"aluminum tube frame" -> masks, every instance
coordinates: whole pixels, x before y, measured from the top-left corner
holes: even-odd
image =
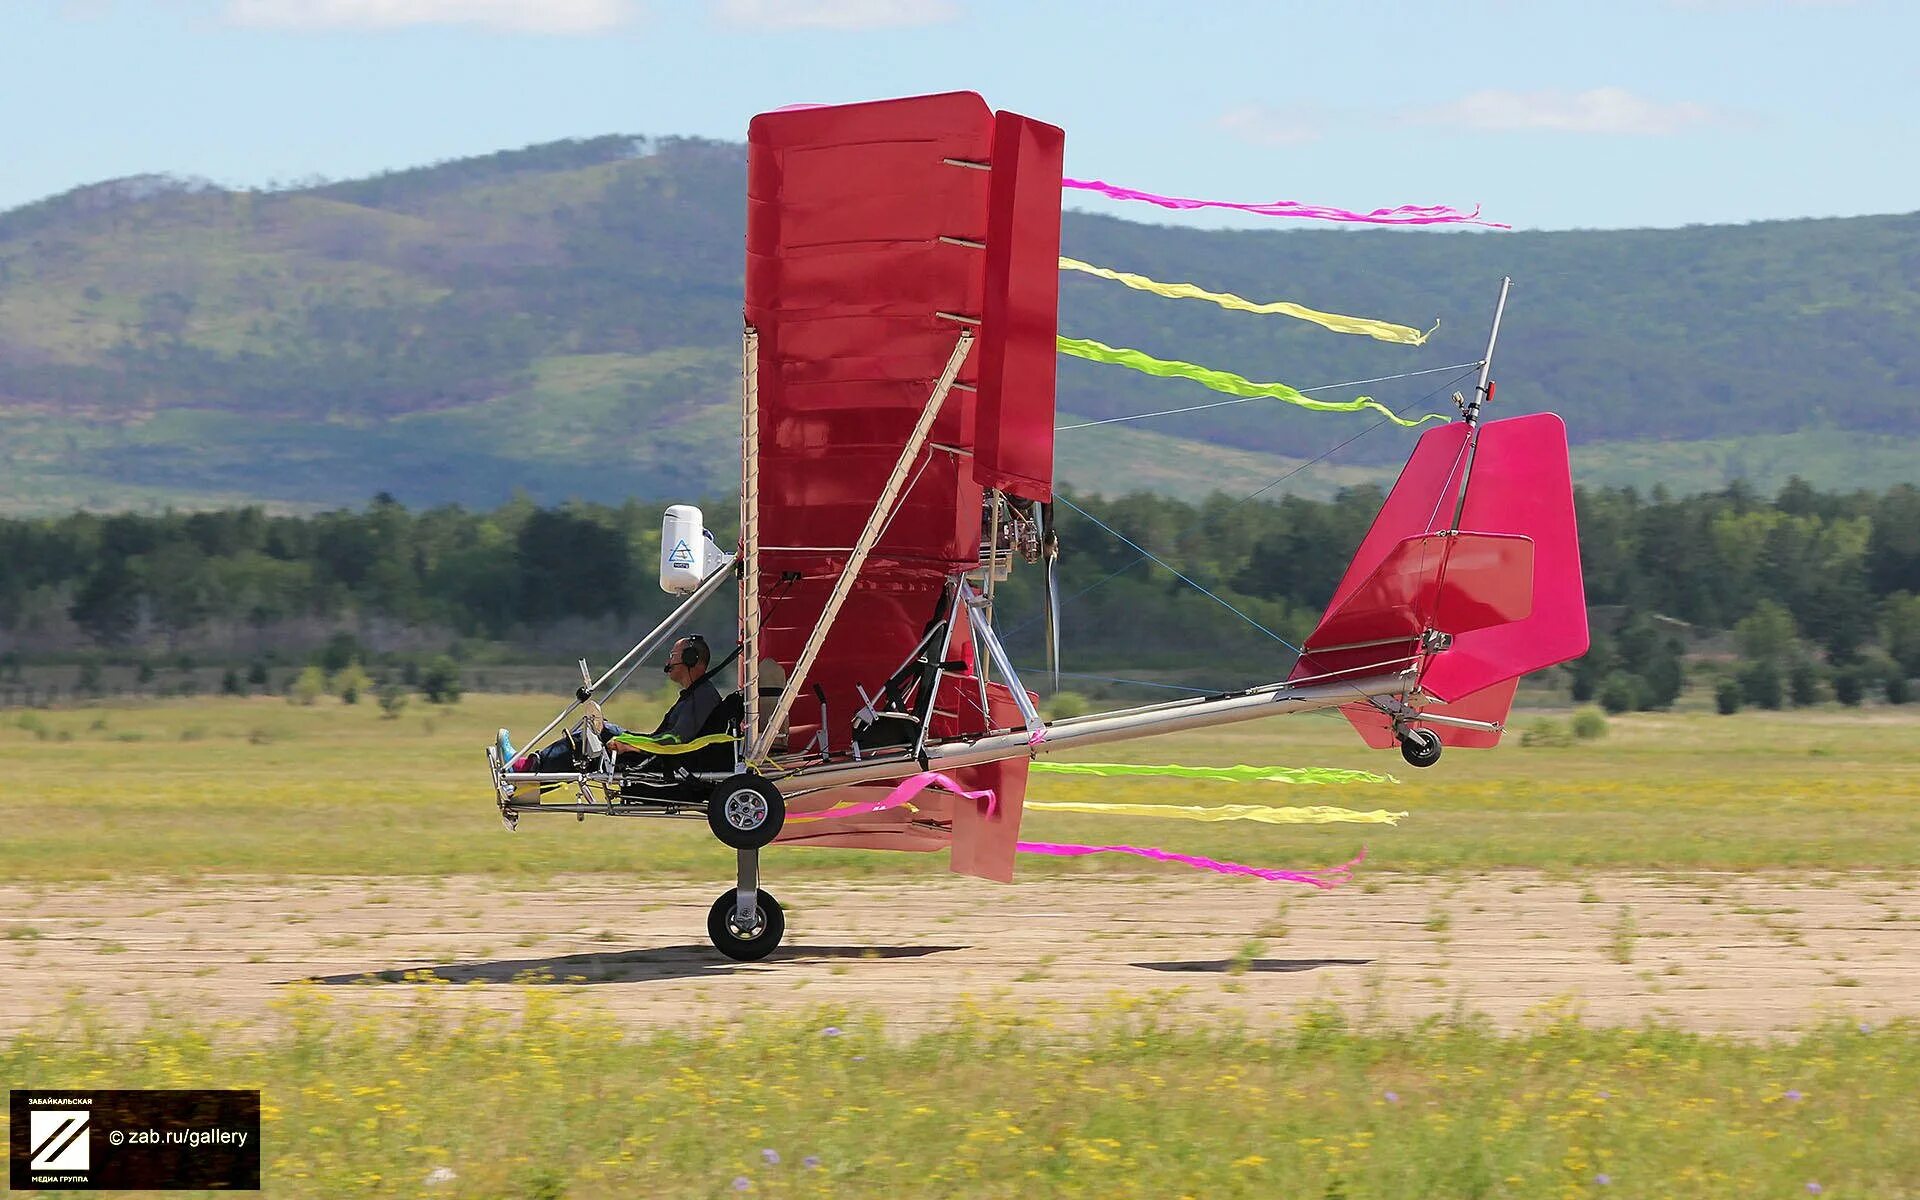
[[[986,670],[990,653],[979,623],[969,610],[966,615],[970,645],[974,654],[976,679],[981,713],[990,720],[990,695]]]
[[[962,330],[928,400],[868,518],[777,701],[764,732],[756,730],[749,761],[764,761],[776,731],[786,718],[824,644],[824,640],[857,579],[860,570],[885,527],[913,463],[918,456],[975,341],[972,330]]]
[[[941,639],[933,658],[935,665],[933,675],[924,704],[919,730],[910,751],[916,758],[923,752],[930,728],[936,714],[939,691],[946,674],[944,665],[955,627],[965,605],[964,593],[956,587],[945,625],[937,630]],[[986,716],[985,706],[981,711]]]
[[[1511,276],[1503,276],[1486,350],[1481,363],[1481,371],[1476,387],[1475,399],[1463,416],[1471,424],[1477,421],[1481,403],[1486,399],[1486,393],[1491,375],[1491,366],[1512,281]]]
[[[617,778],[594,772],[507,772],[502,773],[503,779],[510,783],[531,783],[572,785],[583,782],[599,785],[611,785],[619,782]],[[704,782],[717,783],[732,777],[733,772],[689,772],[688,777]],[[688,803],[704,803],[700,801],[689,801]]]
[[[758,740],[759,683],[760,673],[758,648],[759,622],[759,551],[758,372],[757,353],[759,336],[756,328],[748,325],[743,332],[742,389],[741,580],[739,613],[742,644],[739,672],[744,731],[748,746],[753,746]]]
[[[1462,417],[1468,428],[1465,460],[1454,514],[1450,526],[1450,532],[1459,532],[1477,451],[1477,438],[1481,404],[1485,401],[1491,375],[1492,363],[1506,303],[1512,283],[1511,277],[1503,277],[1486,351],[1481,364],[1481,371],[1473,400],[1463,411]],[[1444,577],[1445,561],[1443,557],[1441,572]]]
[[[1033,706],[1032,701],[991,625],[990,617],[982,616],[979,622],[980,633],[988,648],[991,661],[999,667],[1025,722],[1029,736],[1045,728],[1045,723]],[[991,602],[977,592],[961,577],[957,582],[971,615],[981,613]]]
[[[1412,686],[1408,676],[1396,674],[1371,677],[1354,683],[1296,688],[1283,684],[1247,693],[1187,702],[1169,710],[1097,715],[1049,724],[1046,738],[1036,744],[1025,730],[973,739],[937,743],[924,749],[929,769],[945,770],[1162,734],[1335,707],[1356,701],[1392,698],[1405,694]],[[784,795],[791,797],[828,788],[896,779],[919,768],[916,761],[902,755],[886,759],[802,769],[776,779]]]
[[[704,813],[690,805],[671,812],[656,804],[643,805],[630,802],[621,802],[586,804],[569,802],[542,804],[524,801],[516,801],[507,806],[516,819],[523,814],[541,812],[598,815],[624,817],[674,819],[704,819]]]
[[[1491,722],[1442,714],[1417,714],[1408,720],[1408,724],[1435,725],[1463,728],[1491,732],[1502,731],[1506,728],[1504,722]]]
[[[1389,675],[1410,678],[1419,660],[1409,656],[1351,668],[1346,670],[1251,688],[1159,702],[1075,717],[1057,719],[1049,725],[1049,730],[1067,728],[1083,722],[1126,716],[1174,712],[1212,701],[1252,694],[1269,694],[1294,688],[1316,686],[1353,688],[1372,678]],[[1349,699],[1355,701],[1368,700],[1368,696],[1355,690]],[[1352,676],[1352,680],[1342,680],[1340,676]]]
[[[743,848],[737,850],[737,865],[734,915],[742,928],[753,928],[753,916],[757,905],[759,870],[759,848]]]
[[[671,636],[700,607],[717,592],[734,565],[730,563],[716,569],[677,607],[611,668],[588,687],[589,694],[596,692],[620,670],[655,648],[664,637]],[[576,699],[557,717],[525,744],[531,750],[567,720],[583,701]]]
[[[983,583],[984,603],[980,610],[986,622],[990,624],[993,616],[993,606],[995,597],[1001,523],[1002,495],[998,489],[990,489],[987,494],[990,507],[990,532]],[[990,663],[983,662],[976,665],[984,683],[990,681]]]
[[[614,673],[657,647],[664,638],[672,636],[691,615],[718,591],[734,567],[734,563],[730,561],[712,571],[686,599],[617,663],[600,677],[589,690],[597,692]]]

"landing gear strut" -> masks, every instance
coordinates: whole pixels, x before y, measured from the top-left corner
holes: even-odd
[[[1400,746],[1403,759],[1410,765],[1417,768],[1430,767],[1439,761],[1443,747],[1437,734],[1427,729],[1412,729],[1400,734]]]
[[[768,892],[758,889],[747,917],[743,918],[738,909],[738,892],[729,889],[716,899],[708,915],[708,933],[715,947],[725,956],[736,961],[757,961],[765,958],[777,948],[784,934],[784,913],[778,901]]]

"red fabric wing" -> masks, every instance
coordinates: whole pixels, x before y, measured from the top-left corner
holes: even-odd
[[[1060,129],[1008,111],[996,115],[991,181],[979,395],[980,430],[972,474],[982,486],[1009,491],[1042,502],[1052,498],[1061,193],[1064,135]]]
[[[979,564],[983,492],[978,477],[1041,499],[1050,496],[1054,349],[1062,134],[1055,128],[1012,114],[995,115],[977,94],[961,92],[852,105],[812,107],[761,114],[750,124],[745,318],[758,331],[758,471],[762,656],[791,671],[962,331],[974,330],[978,340],[907,478],[910,482],[823,645],[790,718],[789,745],[800,747],[822,726],[816,687],[825,693],[828,746],[846,750],[862,687],[872,696],[945,609],[941,599],[952,576]],[[1004,788],[1000,802],[1015,818],[969,831],[964,863],[995,878],[1008,872],[1024,772],[982,769]],[[962,736],[1019,722],[1007,696],[982,714],[973,677],[964,675],[943,686],[935,735]],[[832,831],[795,831],[795,840],[830,839]]]

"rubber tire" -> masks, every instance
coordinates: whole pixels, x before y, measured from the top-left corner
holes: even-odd
[[[1401,752],[1404,760],[1411,766],[1418,768],[1431,767],[1439,761],[1443,746],[1437,734],[1427,729],[1414,729],[1401,739]]]
[[[756,849],[770,844],[778,835],[784,825],[785,811],[784,801],[778,790],[768,781],[750,772],[732,776],[718,784],[709,795],[707,813],[710,829],[722,843],[735,849]],[[766,802],[767,814],[760,824],[750,829],[740,829],[729,822],[726,815],[727,799],[744,790],[753,790]]]
[[[736,901],[736,891],[730,888],[716,900],[708,915],[708,934],[715,948],[728,959],[745,962],[763,960],[777,948],[784,934],[784,913],[778,901],[764,889],[757,892],[756,910],[763,920],[759,933],[749,938],[743,938],[734,932],[730,924]]]

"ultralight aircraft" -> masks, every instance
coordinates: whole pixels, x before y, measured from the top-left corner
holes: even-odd
[[[797,107],[758,115],[749,130],[738,545],[722,549],[691,506],[670,507],[664,520],[660,585],[685,600],[610,669],[594,678],[584,662],[576,698],[533,742],[565,727],[578,752],[568,771],[518,771],[497,747],[487,751],[499,809],[509,827],[529,813],[700,818],[738,855],[736,883],[713,903],[707,929],[716,948],[735,960],[763,959],[782,940],[783,908],[760,884],[760,851],[771,844],[950,851],[952,871],[1007,883],[1012,878],[1030,762],[1119,740],[1329,708],[1341,709],[1365,741],[1427,768],[1450,746],[1496,745],[1522,675],[1584,654],[1587,632],[1565,428],[1552,413],[1484,421],[1505,282],[1475,389],[1455,419],[1424,432],[1287,677],[1258,687],[1047,721],[1016,670],[995,627],[996,585],[1020,564],[1042,571],[1051,665],[1058,667],[1054,443],[1063,135],[1057,127],[953,93],[850,105]],[[737,613],[737,643],[712,669],[732,687],[710,727],[694,740],[601,739],[604,700],[718,596]]]

